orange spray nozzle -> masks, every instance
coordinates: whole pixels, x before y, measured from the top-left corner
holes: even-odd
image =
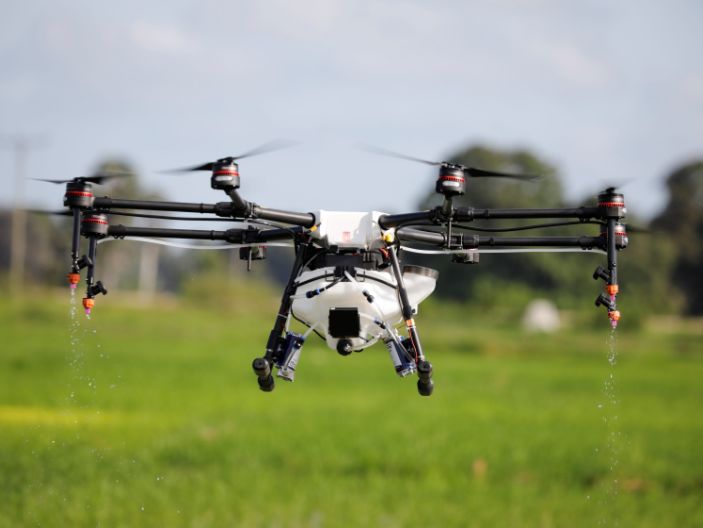
[[[67,275],[68,282],[71,289],[75,289],[77,285],[80,281],[80,276],[78,273],[74,273],[72,272]]]
[[[95,304],[95,300],[92,298],[86,297],[85,299],[84,297],[82,303],[86,313],[88,316],[91,312],[91,311]]]
[[[618,294],[619,290],[619,286],[616,284],[609,284],[607,285],[606,286],[606,291],[610,296],[614,296]]]

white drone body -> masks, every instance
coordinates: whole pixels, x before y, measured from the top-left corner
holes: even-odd
[[[349,338],[354,350],[362,350],[382,339],[389,338],[395,327],[403,323],[402,311],[398,293],[398,284],[389,268],[379,270],[359,268],[353,268],[355,273],[345,272],[343,278],[335,276],[335,267],[324,267],[315,269],[304,269],[296,280],[297,292],[293,297],[291,315],[313,329],[323,337],[330,348],[336,349],[339,341],[330,330],[329,315],[339,309],[358,309],[360,331],[358,337]],[[324,210],[316,213],[317,228],[311,235],[322,247],[333,247],[352,252],[356,249],[360,252],[383,248],[386,243],[383,238],[394,236],[393,230],[384,231],[379,226],[378,219],[383,213],[377,211],[369,212],[341,212]],[[413,311],[417,312],[417,306],[434,291],[438,274],[435,270],[418,266],[403,266],[403,280]],[[306,292],[321,291],[319,295],[308,297]],[[370,295],[374,302],[368,301]]]

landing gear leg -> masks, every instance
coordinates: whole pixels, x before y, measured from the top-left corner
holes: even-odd
[[[306,242],[297,246],[296,259],[283,294],[277,316],[267,342],[265,357],[256,358],[252,363],[252,367],[257,377],[259,386],[262,391],[271,392],[275,387],[275,383],[272,374],[272,368],[279,355],[281,354],[284,340],[282,336],[291,307],[292,303],[291,296],[295,294],[296,289],[295,282],[303,266],[305,253],[305,249],[309,246]]]
[[[433,393],[434,385],[432,378],[433,369],[431,363],[425,359],[418,333],[413,317],[414,313],[409,301],[408,295],[404,283],[395,247],[391,246],[388,249],[390,257],[392,268],[398,287],[401,308],[414,354],[418,375],[418,380],[417,385],[419,394],[423,396],[429,396]]]

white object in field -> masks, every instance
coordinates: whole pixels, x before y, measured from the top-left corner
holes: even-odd
[[[310,234],[315,239],[320,240],[322,247],[337,246],[341,248],[374,249],[382,246],[382,232],[377,220],[383,213],[376,211],[369,212],[319,211],[315,214],[318,228]]]
[[[339,339],[329,335],[329,311],[334,308],[357,308],[360,316],[360,336],[349,338],[355,351],[370,347],[385,333],[373,320],[379,320],[394,327],[403,322],[394,275],[388,270],[367,270],[357,267],[355,281],[343,280],[318,295],[309,299],[304,295],[308,291],[325,288],[335,280],[333,266],[303,272],[298,278],[296,282],[303,285],[298,287],[291,309],[293,316],[310,326],[317,325],[316,329],[325,339],[328,346],[335,350]],[[405,266],[403,270],[403,279],[411,306],[416,310],[418,305],[434,291],[437,277],[436,271],[416,266]],[[374,299],[373,303],[368,302],[362,291],[367,291]]]
[[[558,330],[561,326],[561,322],[559,312],[555,305],[551,301],[544,299],[535,299],[529,303],[525,311],[522,322],[523,328],[529,331],[533,331],[550,333]]]

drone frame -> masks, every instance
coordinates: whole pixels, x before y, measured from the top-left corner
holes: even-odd
[[[96,295],[108,293],[102,282],[95,279],[98,240],[106,238],[150,237],[222,241],[241,246],[240,256],[247,259],[249,267],[257,247],[276,241],[293,241],[295,258],[263,356],[255,359],[252,366],[262,391],[271,391],[274,387],[272,368],[281,366],[283,350],[288,344],[284,335],[291,312],[292,300],[297,290],[296,279],[313,256],[350,254],[350,249],[322,245],[311,236],[320,224],[316,214],[267,208],[243,199],[239,193],[239,173],[234,159],[225,158],[212,164],[211,186],[226,193],[230,200],[216,203],[195,203],[122,199],[94,196],[91,181],[77,179],[67,182],[63,203],[72,212],[71,272],[67,276],[73,289],[80,281],[80,271],[86,267],[86,295],[82,303],[88,314],[94,306]],[[445,197],[442,205],[428,210],[396,214],[381,214],[376,221],[381,233],[380,250],[384,265],[390,268],[394,278],[403,320],[408,334],[404,347],[408,352],[418,376],[418,390],[422,396],[433,393],[432,365],[425,357],[400,266],[398,250],[413,247],[400,244],[419,244],[433,252],[451,253],[455,262],[473,263],[482,248],[569,248],[600,251],[606,254],[606,267],[598,266],[592,277],[605,281],[605,290],[594,303],[605,307],[614,328],[621,317],[616,305],[618,291],[617,252],[629,244],[623,220],[626,212],[624,196],[611,187],[599,194],[597,205],[571,208],[495,209],[452,206],[453,197],[464,194],[464,180],[456,166],[442,165],[435,189]],[[460,222],[505,219],[570,219],[574,221],[531,227],[555,227],[559,225],[595,223],[601,225],[598,236],[522,236],[512,237],[458,233]],[[110,224],[108,214],[130,214],[125,211],[156,211],[200,214],[215,219],[247,223],[247,227],[222,230],[209,230],[139,227]],[[88,239],[88,253],[79,258],[80,235]],[[350,344],[340,341],[337,350],[346,356],[351,350]],[[348,273],[346,268],[339,271],[339,281],[354,280]],[[176,221],[191,219],[175,216],[152,216]],[[385,321],[378,321],[378,325],[385,330]],[[374,300],[365,293],[370,304]]]

